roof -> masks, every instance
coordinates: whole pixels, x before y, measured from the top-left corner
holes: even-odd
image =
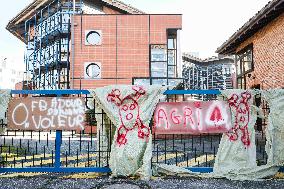
[[[36,13],[40,8],[45,6],[53,2],[55,0],[35,0],[27,6],[21,11],[13,18],[10,20],[6,27],[7,31],[8,30],[17,37],[23,41],[24,41],[23,37],[15,30],[21,27],[24,27],[24,21],[26,20]],[[112,6],[126,13],[131,14],[145,14],[144,12],[127,4],[126,4],[121,1],[117,0],[99,0],[102,2],[106,4],[107,5]]]
[[[192,55],[189,53],[184,53],[183,52],[182,57],[184,61],[196,64],[201,64],[199,65],[203,64],[205,65],[210,64],[214,64],[222,61],[226,61],[228,63],[233,63],[234,61],[234,59],[230,56],[222,56],[218,57],[214,56],[204,59],[201,59]]]
[[[131,6],[130,4],[126,4],[121,1],[117,0],[101,0],[104,2],[110,5],[118,8],[122,10],[128,12],[126,13],[135,14],[144,14],[146,13],[136,8]]]
[[[246,40],[252,36],[261,29],[267,25],[276,18],[283,13],[284,9],[284,0],[272,0],[240,28],[225,42],[216,50],[216,53],[223,54],[231,54],[236,53],[236,50],[238,46],[239,45]]]

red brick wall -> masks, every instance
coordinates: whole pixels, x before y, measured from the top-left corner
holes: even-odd
[[[239,46],[237,50],[240,50],[252,42],[253,44],[254,73],[253,71],[252,75],[253,77],[247,79],[248,82],[247,87],[248,88],[259,83],[263,89],[266,89],[280,87],[284,88],[284,13],[269,24],[258,32],[253,36]]]
[[[149,44],[167,44],[166,32],[167,34],[167,28],[181,28],[181,15],[97,15],[83,15],[81,24],[81,16],[75,16],[75,21],[76,25],[75,30],[75,51],[74,74],[74,78],[83,78],[80,83],[80,79],[75,79],[74,84],[74,88],[79,89],[81,84],[81,89],[90,89],[116,83],[116,79],[106,79],[109,78],[117,78],[124,78],[117,80],[118,84],[132,84],[132,77],[149,77]],[[91,80],[89,79],[84,79],[84,62],[101,62],[102,66],[102,79]],[[85,30],[91,30],[89,29],[102,30],[102,44],[98,46],[85,46]],[[116,74],[116,64],[118,72]],[[72,69],[70,72],[72,78]],[[72,61],[71,63],[71,70],[72,68]]]
[[[122,14],[122,12],[120,12],[117,10],[115,10],[106,6],[103,6],[103,12],[106,14]]]

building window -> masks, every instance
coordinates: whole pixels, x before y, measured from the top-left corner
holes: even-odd
[[[239,89],[246,89],[247,80],[246,79],[247,75],[252,72],[254,68],[253,63],[253,47],[254,46],[250,45],[249,46],[245,48],[238,53],[237,52],[236,58],[237,66],[236,64],[237,70],[237,84]]]
[[[168,30],[168,39],[167,43],[168,49],[168,78],[173,78],[177,77],[177,30]]]
[[[132,83],[135,84],[151,84],[149,85],[155,84],[162,85],[177,86],[178,84],[183,82],[183,78],[177,78],[178,74],[177,73],[177,38],[178,34],[177,29],[168,29],[167,32],[167,39],[166,44],[151,44],[150,47],[150,58],[149,62],[150,70],[150,74],[149,72],[150,77],[143,77],[138,78],[136,77],[132,78]]]
[[[167,44],[152,44],[150,47],[150,82],[151,84],[170,85],[178,83],[179,82],[174,82],[169,79],[176,79],[177,75],[177,30],[175,29],[169,29],[167,32]]]
[[[167,46],[165,45],[151,45],[151,62],[150,60],[151,68],[151,77],[167,77]]]
[[[102,41],[102,34],[100,30],[87,30],[85,33],[86,36],[85,41],[85,45],[101,45]]]
[[[85,79],[100,79],[101,77],[101,63],[95,62],[97,63],[92,62],[94,63],[85,63]]]

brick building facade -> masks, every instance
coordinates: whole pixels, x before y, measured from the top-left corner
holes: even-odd
[[[159,77],[164,78],[168,77],[162,73],[157,75],[153,75],[153,66],[151,72],[151,65],[156,64],[151,62],[151,55],[155,56],[151,52],[151,45],[167,45],[170,33],[171,31],[175,37],[177,35],[177,31],[181,26],[181,15],[148,15],[144,14],[142,15],[91,15],[75,16],[75,51],[74,74],[74,88],[87,88],[99,87],[111,84],[131,84],[140,78]],[[85,78],[86,66],[82,65],[89,62],[95,62],[101,64],[101,74],[99,79]],[[91,30],[101,31],[101,41],[100,45],[86,45],[85,41],[86,37],[86,32]],[[177,78],[177,73],[172,76]],[[167,56],[166,50],[164,56]],[[174,63],[176,66],[177,62]]]
[[[220,47],[215,51],[220,54],[231,54],[236,55],[237,81],[238,88],[259,88],[263,89],[278,88],[284,88],[284,0],[274,0],[270,2],[242,27]]]
[[[112,84],[151,84],[174,85],[179,82],[177,78],[181,77],[181,55],[179,45],[179,32],[182,27],[182,16],[178,14],[173,15],[167,14],[147,14],[118,0],[76,0],[74,5],[72,0],[35,0],[9,22],[6,28],[27,45],[25,60],[27,67],[26,74],[27,82],[22,82],[34,89],[91,89]]]

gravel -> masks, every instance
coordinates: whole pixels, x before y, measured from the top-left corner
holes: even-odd
[[[239,189],[243,188],[258,189],[279,188],[284,188],[284,180],[275,180],[253,181],[232,181],[224,179],[204,179],[188,178],[184,177],[180,178],[173,177],[163,178],[157,178],[149,181],[145,181],[126,179],[111,179],[107,177],[101,177],[94,179],[60,179],[58,175],[44,175],[46,176],[41,176],[22,178],[0,178],[0,183],[1,189],[32,189],[65,189],[63,188],[73,189],[132,189],[130,188],[137,189],[164,189],[168,188],[173,189],[188,188],[192,188],[225,189]]]

